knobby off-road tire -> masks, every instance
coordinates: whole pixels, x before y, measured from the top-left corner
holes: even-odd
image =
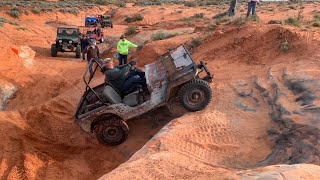
[[[82,46],[78,45],[76,47],[76,58],[80,58],[81,54],[81,47]]]
[[[187,110],[192,112],[201,110],[205,108],[210,102],[212,98],[212,91],[209,85],[206,81],[199,79],[195,79],[188,82],[181,87],[179,91],[178,96],[182,104]]]
[[[129,128],[127,124],[122,120],[118,118],[114,117],[112,117],[109,119],[100,121],[96,127],[95,131],[97,139],[103,144],[110,145],[118,145],[125,141],[127,138],[129,132]]]
[[[57,51],[56,44],[52,44],[51,47],[51,56],[53,57],[57,57]]]

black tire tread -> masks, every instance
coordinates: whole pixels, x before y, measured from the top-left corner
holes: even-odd
[[[102,120],[99,122],[95,128],[96,136],[100,143],[101,142],[102,144],[113,145],[118,145],[125,141],[126,140],[129,133],[129,128],[125,121],[122,120],[122,119],[114,117],[112,117],[106,120]],[[104,126],[107,126],[111,124],[115,124],[121,127],[124,132],[123,131],[123,136],[120,141],[105,142],[100,136],[100,131],[102,131]]]
[[[212,91],[209,85],[209,83],[201,79],[194,79],[184,84],[180,89],[178,93],[178,96],[181,103],[187,110],[193,112],[198,111],[203,109],[211,102],[212,98]],[[184,95],[190,87],[194,86],[195,85],[199,85],[205,87],[208,91],[208,95],[206,103],[201,105],[198,107],[191,107],[185,102],[184,101]]]

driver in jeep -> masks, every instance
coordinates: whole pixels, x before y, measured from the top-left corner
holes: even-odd
[[[103,60],[105,64],[102,70],[106,77],[106,82],[108,82],[115,88],[121,92],[121,94],[126,95],[131,93],[138,89],[140,87],[145,88],[147,87],[146,83],[145,74],[146,73],[135,67],[136,63],[135,61],[132,61],[128,64],[115,67],[114,66],[113,61],[111,58],[107,58]]]

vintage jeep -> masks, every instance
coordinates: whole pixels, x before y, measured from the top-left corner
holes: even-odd
[[[57,31],[56,43],[52,44],[51,47],[51,53],[52,57],[56,57],[57,56],[57,52],[76,52],[76,58],[80,58],[81,50],[80,39],[80,35],[79,28],[75,26],[62,26],[58,28]]]
[[[86,85],[86,89],[81,99],[75,114],[75,123],[79,125],[81,129],[88,133],[95,133],[98,140],[104,144],[117,145],[125,141],[128,135],[129,129],[126,121],[130,119],[141,115],[158,107],[167,105],[173,99],[178,98],[186,109],[192,112],[202,110],[210,103],[212,96],[212,92],[209,85],[213,77],[206,66],[201,60],[200,64],[196,65],[190,54],[183,45],[171,50],[160,57],[160,59],[153,63],[145,65],[145,73],[148,89],[140,89],[127,95],[123,94],[106,81],[103,83],[94,87],[90,85],[96,71],[102,67],[101,63],[93,59],[90,61],[83,78]],[[91,64],[97,64],[97,66],[93,65],[92,74],[91,78],[86,77]],[[203,71],[207,73],[201,76],[200,75]]]
[[[103,43],[105,39],[103,29],[102,29],[98,27],[91,27],[79,26],[81,36],[82,35],[83,35],[87,36],[92,39],[94,39],[98,42]]]
[[[111,15],[101,15],[101,18],[100,23],[102,28],[106,27],[110,27],[113,28],[113,24],[111,19]]]

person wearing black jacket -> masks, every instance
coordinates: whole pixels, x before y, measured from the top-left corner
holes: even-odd
[[[131,62],[125,65],[121,65],[116,67],[114,67],[112,58],[106,58],[105,60],[104,58],[105,65],[102,70],[106,77],[106,81],[110,83],[116,88],[123,94],[125,95],[130,93],[137,89],[139,86],[146,87],[146,85],[145,72],[144,72],[139,69],[135,67],[136,63],[135,61],[131,61]]]

